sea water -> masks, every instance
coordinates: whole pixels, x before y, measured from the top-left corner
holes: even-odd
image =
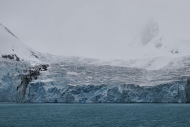
[[[6,103],[0,103],[0,127],[190,127],[190,104],[135,104],[76,104],[63,104],[55,103],[49,104],[51,103],[39,104],[28,104]]]

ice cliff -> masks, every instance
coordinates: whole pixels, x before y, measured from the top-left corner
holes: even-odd
[[[160,70],[154,71],[150,70],[148,71],[143,69],[133,68],[106,66],[104,65],[100,66],[89,64],[84,65],[80,60],[76,59],[77,63],[73,64],[69,62],[54,63],[47,65],[39,65],[34,67],[30,67],[30,64],[25,62],[6,60],[2,59],[0,63],[1,63],[0,72],[1,70],[0,95],[0,102],[32,102],[39,103],[37,102],[70,103],[116,103],[139,102],[152,102],[157,103],[161,102],[166,103],[183,103],[190,102],[190,81],[189,77],[184,74],[189,73],[188,66],[185,68],[180,68],[173,70]]]

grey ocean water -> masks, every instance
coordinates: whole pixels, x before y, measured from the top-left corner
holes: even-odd
[[[150,127],[162,127],[160,126],[167,127],[190,127],[190,104],[20,104],[0,103],[0,127]]]

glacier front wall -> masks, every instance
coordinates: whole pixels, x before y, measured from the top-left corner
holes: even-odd
[[[0,102],[21,102],[42,103],[46,102],[75,103],[131,103],[135,102],[148,103],[185,103],[190,102],[190,78],[186,80],[173,81],[168,83],[163,83],[159,85],[153,86],[141,86],[133,84],[129,84],[125,83],[121,84],[116,83],[114,84],[105,84],[101,83],[94,85],[93,84],[89,85],[76,85],[62,84],[53,80],[45,81],[39,79],[28,82],[28,79],[25,77],[29,75],[22,70],[28,69],[30,65],[25,62],[14,62],[0,61]],[[39,74],[39,68],[44,67],[39,65],[37,69],[36,75],[32,75],[35,80]]]
[[[11,81],[10,76],[5,79],[7,87],[0,87],[0,102],[21,102],[42,103],[47,102],[58,103],[56,102],[65,103],[133,103],[137,102],[146,103],[185,103],[190,102],[190,86],[187,82],[183,81],[174,82],[155,86],[147,87],[140,86],[132,84],[114,85],[108,85],[104,84],[100,85],[85,85],[75,86],[67,85],[62,88],[58,87],[52,82],[31,82],[28,86],[26,90],[26,94],[23,96],[23,88],[17,91],[16,88]]]

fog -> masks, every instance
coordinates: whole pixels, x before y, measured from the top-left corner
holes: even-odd
[[[125,54],[129,44],[142,30],[149,20],[154,20],[160,24],[165,31],[173,32],[185,39],[190,35],[190,0],[115,0],[0,0],[0,23],[1,23],[12,31],[23,43],[40,52],[66,56],[76,56],[105,59],[106,58],[113,59],[124,58],[129,54]]]

